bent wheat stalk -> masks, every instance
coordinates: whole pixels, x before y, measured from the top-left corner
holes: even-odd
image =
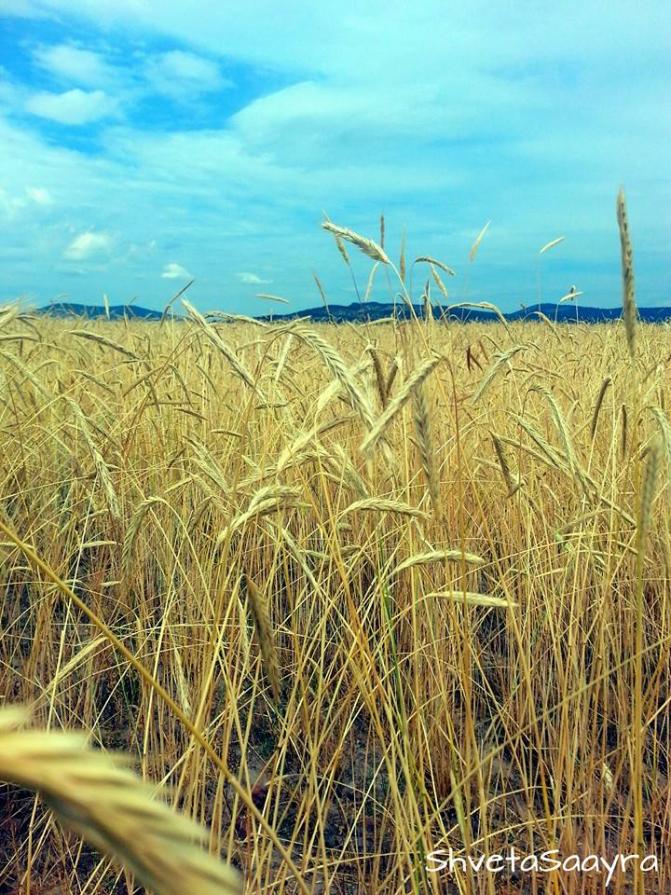
[[[336,349],[312,328],[299,325],[293,325],[289,332],[299,338],[317,352],[326,367],[335,379],[337,379],[348,396],[351,406],[358,412],[367,428],[371,429],[373,422],[373,412],[367,399],[356,381],[355,376]]]
[[[593,442],[596,432],[598,420],[603,402],[606,392],[612,381],[611,377],[606,377],[602,382],[596,401],[590,425],[590,438]]]

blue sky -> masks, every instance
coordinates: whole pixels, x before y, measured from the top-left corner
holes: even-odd
[[[408,255],[432,254],[457,270],[449,282],[450,300],[492,301],[508,311],[541,299],[555,302],[575,283],[585,304],[616,305],[621,301],[615,199],[620,184],[626,188],[632,226],[639,305],[671,304],[671,114],[671,16],[662,0],[504,3],[371,0],[361,5],[268,0],[182,3],[175,0],[0,0],[0,302],[22,296],[38,306],[56,298],[100,304],[104,292],[114,305],[131,301],[159,309],[192,277],[189,299],[200,308],[259,315],[271,309],[256,293],[282,294],[296,310],[321,303],[311,273],[317,271],[332,304],[355,300],[354,287],[329,234],[319,228],[323,216],[377,239],[380,212],[386,216],[386,249],[395,261],[404,229]],[[362,292],[372,262],[351,252]],[[474,264],[467,257],[475,236],[491,220]],[[371,298],[389,300],[388,279],[379,275]],[[539,248],[560,235],[566,240],[540,257]]]

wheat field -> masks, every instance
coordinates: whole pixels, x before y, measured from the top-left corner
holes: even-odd
[[[161,322],[58,320],[7,307],[0,315],[0,574],[1,580],[0,705],[26,705],[40,728],[83,730],[89,747],[127,752],[139,777],[208,830],[205,849],[238,869],[249,893],[588,893],[605,891],[602,875],[559,872],[509,879],[467,870],[450,877],[432,872],[426,857],[437,848],[472,854],[504,851],[659,855],[659,873],[617,872],[608,892],[669,892],[669,759],[671,520],[669,501],[668,328],[637,324],[633,314],[617,325],[459,324],[430,318],[351,325],[258,322],[204,316],[185,302],[186,319]],[[49,804],[7,774],[0,792],[0,884],[6,893],[128,893],[139,890],[128,862],[124,866],[56,820]]]

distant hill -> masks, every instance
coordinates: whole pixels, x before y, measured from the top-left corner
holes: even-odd
[[[88,319],[107,318],[107,312],[104,306],[75,303],[59,302],[40,308],[37,312],[59,317],[84,317]],[[151,320],[160,320],[162,313],[157,311],[134,305],[115,305],[109,307],[109,318],[117,320],[127,318],[139,318]]]
[[[317,307],[285,314],[264,315],[257,318],[264,321],[286,321],[298,318],[327,322],[357,322],[374,321],[395,315],[400,319],[406,319],[411,316],[409,308],[402,302],[395,303],[365,302],[355,302],[349,305],[330,305],[328,310],[324,307]],[[622,316],[621,308],[602,308],[564,304],[541,303],[503,315],[509,321],[523,320],[536,321],[540,319],[539,312],[551,320],[563,323],[581,322],[586,323],[613,322]],[[106,318],[107,312],[103,306],[61,302],[51,304],[39,309],[40,313],[61,317],[84,317],[88,319]],[[471,307],[453,307],[443,312],[446,319],[467,322],[495,322],[498,316],[490,311]],[[133,305],[116,305],[109,308],[109,319],[138,318],[148,320],[161,320],[162,312]],[[661,323],[671,320],[671,307],[639,308],[639,316],[644,322]],[[419,318],[423,317],[422,305],[414,305],[414,311]],[[441,315],[441,309],[434,305],[434,316],[437,320]],[[175,319],[180,319],[179,315],[173,315]]]
[[[362,303],[356,302],[349,305],[330,305],[328,311],[323,306],[282,315],[272,314],[272,320],[302,318],[309,318],[316,321],[352,322],[382,319],[393,315],[404,320],[411,316],[410,310],[402,301],[396,304],[372,302]],[[587,323],[611,322],[622,318],[622,308],[602,308],[564,304],[541,303],[502,315],[507,321],[540,321],[539,312],[554,322],[569,323],[581,322]],[[443,312],[435,304],[432,312],[437,320],[443,313],[446,319],[467,322],[495,322],[499,317],[493,312],[473,307],[447,307]],[[644,322],[661,323],[671,320],[671,307],[639,308],[639,316]],[[418,318],[423,318],[423,308],[419,305],[413,305],[414,311]],[[270,320],[270,314],[257,319]]]

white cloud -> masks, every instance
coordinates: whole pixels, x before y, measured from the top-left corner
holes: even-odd
[[[36,187],[26,187],[26,193],[33,202],[39,205],[48,205],[52,204],[53,200],[48,190],[44,188]]]
[[[115,115],[118,110],[117,101],[110,97],[104,92],[100,90],[89,92],[76,88],[59,94],[44,92],[34,94],[27,99],[26,110],[34,115],[68,125],[83,125],[97,120]]]
[[[168,262],[165,266],[161,275],[162,278],[169,279],[191,279],[192,277],[188,270],[181,265],[175,262]]]
[[[99,233],[88,231],[77,235],[67,247],[63,255],[64,259],[71,260],[80,261],[96,255],[107,252],[111,246],[111,237],[105,233]]]
[[[104,86],[114,80],[115,73],[99,54],[88,50],[81,49],[70,44],[59,44],[50,46],[39,46],[33,52],[33,56],[38,65],[56,78],[90,87],[99,87]]]
[[[260,278],[257,274],[249,272],[241,272],[236,274],[237,278],[243,283],[247,285],[263,285],[272,283],[272,280]]]
[[[148,59],[146,66],[146,75],[154,91],[177,98],[184,97],[192,98],[197,95],[233,86],[232,82],[222,76],[219,67],[215,62],[193,53],[180,50],[173,50]]]

